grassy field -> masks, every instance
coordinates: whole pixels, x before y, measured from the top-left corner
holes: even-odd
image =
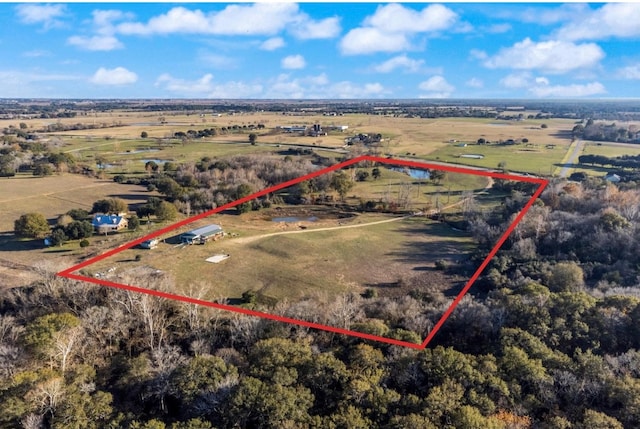
[[[25,122],[29,131],[57,122],[64,124],[106,124],[111,127],[54,133],[43,136],[56,145],[56,150],[71,153],[83,164],[96,167],[96,158],[105,161],[103,180],[65,174],[40,179],[20,174],[13,178],[1,180],[0,191],[0,232],[13,230],[13,220],[30,211],[42,212],[50,220],[73,208],[90,209],[95,200],[111,196],[123,197],[131,204],[143,201],[153,194],[138,186],[118,184],[110,180],[113,175],[123,173],[144,175],[145,160],[172,161],[178,163],[198,160],[205,156],[220,157],[238,154],[259,154],[272,153],[284,156],[290,145],[332,147],[334,152],[313,148],[325,157],[343,157],[344,138],[360,133],[381,133],[384,139],[379,148],[381,153],[418,159],[448,161],[494,168],[503,160],[509,170],[548,174],[563,157],[570,142],[565,135],[574,125],[570,120],[520,121],[498,121],[491,119],[457,118],[426,119],[357,114],[332,117],[317,115],[291,116],[268,112],[217,116],[164,112],[133,113],[114,111],[61,119],[1,120],[0,128]],[[461,191],[483,189],[488,183],[485,177],[449,174],[439,185],[410,178],[405,173],[383,169],[383,179],[357,183],[347,196],[347,203],[358,205],[360,198],[376,200],[397,198],[403,187],[411,193],[412,209],[432,208],[437,197],[440,204],[454,204],[462,198]],[[68,266],[82,256],[95,253],[133,239],[134,233],[107,237],[94,237],[89,248],[80,250],[76,242],[54,249],[42,249],[39,241],[21,244],[3,237],[0,246],[7,264],[23,261],[27,266],[41,259],[52,261],[61,266]],[[258,144],[253,146],[248,143],[249,130],[222,136],[183,143],[169,137],[178,131],[265,123],[267,129],[258,131]],[[273,134],[270,129],[280,125],[348,125],[348,131],[319,137],[303,137],[293,134]],[[490,141],[528,138],[532,146],[475,146],[471,144],[481,137]],[[267,222],[259,229],[225,220],[244,236],[260,234],[273,228],[287,228]],[[484,160],[456,158],[461,152],[485,154]],[[149,136],[145,140],[139,136],[144,130]],[[456,147],[459,142],[469,143],[467,147]],[[547,149],[546,144],[555,144],[555,149]],[[356,152],[362,147],[351,147]],[[360,222],[360,218],[348,222]]]
[[[116,273],[125,272],[138,264],[168,272],[175,278],[183,294],[193,285],[205,283],[208,287],[205,299],[239,298],[243,291],[255,290],[264,302],[271,303],[284,299],[294,300],[320,292],[330,296],[348,291],[362,292],[366,287],[383,288],[419,271],[433,269],[436,259],[455,260],[461,258],[474,247],[466,233],[453,231],[448,226],[422,218],[411,218],[359,227],[313,231],[323,225],[335,224],[335,220],[326,220],[317,224],[307,223],[308,229],[298,233],[266,236],[254,236],[248,241],[244,230],[232,227],[234,223],[239,227],[250,222],[247,217],[242,223],[239,216],[215,216],[212,221],[228,225],[224,229],[240,235],[204,245],[181,247],[166,243],[151,251],[130,249],[91,267],[93,273],[116,266]],[[300,224],[283,226],[270,221],[252,218],[252,227],[268,231],[296,230]],[[391,218],[383,215],[361,215],[346,224],[364,224]],[[229,254],[230,258],[218,264],[208,263],[205,259],[216,254]],[[135,255],[141,255],[141,262],[135,262]]]
[[[124,172],[137,171],[143,159],[153,159],[181,161],[194,161],[206,156],[226,156],[231,154],[277,152],[283,150],[276,145],[329,146],[337,149],[344,147],[344,138],[359,133],[382,134],[381,152],[398,156],[414,156],[495,168],[502,159],[514,170],[545,174],[549,171],[549,163],[558,162],[569,143],[568,134],[574,124],[571,120],[543,120],[504,121],[474,118],[440,118],[436,119],[400,118],[379,115],[350,114],[337,117],[327,117],[319,115],[286,116],[273,112],[263,112],[215,117],[209,114],[202,118],[197,115],[113,112],[98,114],[95,118],[90,116],[59,120],[71,124],[79,123],[118,124],[116,127],[49,133],[49,137],[64,141],[63,151],[73,153],[82,161],[92,163],[99,155],[115,166],[110,168]],[[521,151],[518,147],[505,154],[504,148],[485,147],[481,153],[487,156],[481,162],[457,157],[462,151],[450,142],[475,143],[480,137],[490,141],[527,138],[534,146]],[[243,126],[265,124],[266,130],[243,130],[236,133],[182,144],[174,140],[168,140],[175,132],[216,127]],[[272,133],[272,127],[288,125],[310,125],[316,123],[323,125],[348,125],[348,129],[345,133],[333,132],[326,136],[314,137],[302,137],[296,134]],[[30,129],[35,129],[54,120],[31,119],[25,121]],[[258,134],[258,144],[254,146],[247,145],[250,131]],[[17,125],[16,121],[0,120],[0,126]],[[557,145],[554,151],[544,149],[547,144]],[[148,132],[149,138],[140,139],[142,131]],[[151,148],[163,150],[151,152],[140,152]],[[160,117],[164,117],[165,125],[159,122]],[[530,160],[535,160],[533,167],[529,167]],[[544,122],[548,128],[540,128]]]
[[[547,146],[543,144],[519,144],[510,146],[504,145],[485,145],[469,144],[465,147],[460,147],[451,143],[423,158],[425,159],[456,163],[473,166],[497,169],[499,164],[504,163],[507,170],[519,172],[526,172],[538,175],[551,175],[565,155],[569,145],[568,143],[552,146]],[[474,154],[483,155],[482,159],[465,158],[459,155]]]
[[[37,212],[41,213],[51,220],[73,208],[80,208],[90,211],[95,200],[108,197],[119,197],[131,204],[143,202],[150,196],[158,194],[147,191],[143,186],[118,184],[110,180],[103,180],[72,174],[55,175],[46,177],[37,177],[21,174],[14,177],[1,180],[0,193],[0,232],[13,231],[13,221],[26,212]]]

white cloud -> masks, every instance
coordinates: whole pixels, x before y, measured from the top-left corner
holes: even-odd
[[[298,39],[325,39],[337,37],[341,30],[339,18],[335,17],[328,18],[318,21],[311,20],[306,14],[303,14],[297,23],[291,26],[289,31]]]
[[[22,23],[29,24],[43,24],[45,29],[59,26],[63,23],[58,18],[65,16],[66,5],[60,4],[52,5],[22,4],[15,7],[18,17]]]
[[[340,49],[343,54],[348,55],[368,54],[378,52],[395,52],[410,49],[410,44],[406,36],[400,33],[390,34],[385,33],[375,28],[357,28],[349,31],[340,42]]]
[[[520,11],[515,14],[507,13],[501,13],[500,16],[516,19],[529,23],[534,23],[540,25],[549,25],[564,22],[583,19],[584,15],[590,10],[587,4],[571,3],[569,4],[564,4],[556,8],[547,8],[533,7]]]
[[[584,16],[574,20],[557,31],[556,36],[558,39],[575,41],[578,40],[595,40],[604,39],[612,37],[621,38],[627,38],[640,36],[640,4],[635,2],[630,3],[612,3],[606,4],[599,9],[593,10]]]
[[[390,4],[378,7],[374,15],[367,17],[364,22],[365,26],[374,27],[386,33],[408,33],[431,32],[443,30],[452,26],[457,19],[457,15],[450,9],[444,6],[437,4],[430,5],[419,11],[394,3]]]
[[[92,51],[109,51],[122,48],[123,44],[116,38],[112,36],[103,36],[98,35],[89,37],[81,36],[72,36],[67,39],[67,43],[82,49]]]
[[[385,73],[389,73],[397,69],[401,68],[408,72],[415,72],[419,71],[421,67],[424,63],[424,60],[415,60],[410,58],[405,55],[401,55],[392,58],[382,63],[375,66],[374,69],[376,72]]]
[[[173,93],[178,96],[185,96],[207,98],[228,98],[297,99],[317,99],[338,98],[342,99],[377,98],[389,93],[382,84],[377,82],[357,83],[345,81],[331,83],[326,73],[293,78],[291,74],[283,73],[276,77],[252,82],[236,81],[216,82],[212,74],[206,74],[197,80],[187,80],[173,77],[169,74],[163,74],[156,79],[155,86],[159,88]]]
[[[455,87],[448,83],[445,78],[439,75],[435,75],[437,76],[433,76],[427,80],[422,82],[418,86],[420,90],[426,91],[430,94],[427,94],[427,98],[445,98],[449,96],[451,92],[455,91]]]
[[[386,93],[385,87],[379,83],[356,84],[349,81],[343,81],[330,85],[327,89],[327,94],[323,97],[315,97],[318,98],[328,98],[351,99],[378,97]]]
[[[484,82],[480,79],[473,77],[465,82],[465,85],[472,88],[483,88],[484,86]]]
[[[506,68],[528,70],[536,69],[543,70],[553,73],[564,73],[576,69],[593,67],[605,56],[604,51],[597,45],[592,43],[576,44],[569,42],[553,40],[535,43],[531,39],[527,38],[511,47],[502,49],[495,55],[486,59],[483,64],[489,68]]]
[[[640,64],[635,64],[618,69],[616,75],[621,78],[625,79],[640,80]]]
[[[280,48],[285,46],[285,43],[282,37],[272,37],[274,38],[270,38],[265,41],[260,45],[260,49],[268,51],[272,51]]]
[[[35,50],[26,51],[22,53],[22,56],[32,58],[43,57],[47,57],[52,55],[51,52],[45,50],[33,49]]]
[[[155,87],[162,87],[168,91],[177,93],[183,95],[202,95],[213,90],[213,74],[206,74],[201,78],[194,81],[190,81],[173,77],[169,74],[161,74],[155,82]]]
[[[505,33],[511,30],[512,29],[512,25],[508,23],[502,23],[498,24],[494,24],[485,28],[484,31],[488,33],[494,34],[498,34]]]
[[[122,85],[134,83],[139,79],[136,73],[130,71],[123,67],[117,67],[113,69],[107,69],[101,66],[89,80],[92,83],[100,85]]]
[[[242,82],[230,81],[222,84],[214,85],[212,91],[205,97],[210,98],[233,99],[246,98],[260,98],[263,92],[263,88],[262,85],[256,84],[250,84]]]
[[[511,74],[500,80],[500,84],[504,87],[510,89],[525,89],[531,94],[537,97],[543,98],[548,97],[563,97],[567,98],[580,97],[607,93],[605,88],[600,82],[593,82],[585,84],[552,85],[550,81],[547,77],[541,76],[534,77],[531,73],[527,72]]]
[[[586,84],[554,85],[549,85],[548,82],[536,82],[536,85],[528,89],[534,95],[541,98],[552,97],[582,97],[601,94],[606,94],[606,89],[600,82],[594,82]]]
[[[122,23],[117,28],[123,34],[136,34],[140,35],[181,33],[194,34],[241,35],[272,35],[284,29],[286,25],[295,20],[298,13],[298,6],[290,3],[258,3],[251,5],[229,5],[220,11],[205,13],[198,9],[191,10],[181,6],[173,8],[166,13],[150,18],[147,23],[131,22]]]
[[[281,60],[281,67],[285,69],[303,69],[306,65],[305,58],[301,55],[291,55],[286,57]]]
[[[93,22],[97,29],[97,32],[104,34],[113,34],[116,29],[113,25],[113,21],[120,21],[126,19],[133,19],[133,15],[119,10],[94,10],[92,13],[93,18]]]
[[[94,35],[90,36],[86,36],[80,35],[72,36],[67,39],[67,43],[84,50],[93,51],[109,51],[125,47],[115,36],[116,28],[114,25],[114,21],[132,18],[132,14],[123,12],[118,10],[95,10],[92,12],[93,20],[92,22]]]
[[[522,73],[518,73],[510,74],[500,80],[500,84],[505,87],[511,89],[524,88],[530,86],[532,79],[532,75],[527,72]]]
[[[481,60],[485,60],[488,58],[488,54],[484,51],[476,49],[472,49],[470,52],[470,57],[473,59]]]
[[[60,82],[64,82],[79,81],[84,79],[82,76],[65,74],[34,72],[26,72],[23,70],[6,70],[0,72],[0,92],[5,97],[14,97],[18,98],[29,97],[47,97],[60,98],[69,97],[69,94],[65,92],[64,87]]]
[[[205,50],[200,50],[198,54],[199,60],[214,68],[221,69],[233,69],[237,67],[237,59],[223,55],[218,54],[209,52]]]
[[[272,36],[284,30],[289,30],[295,37],[303,39],[315,39],[335,37],[340,33],[339,19],[334,17],[316,21],[305,13],[300,11],[297,4],[285,2],[260,2],[249,5],[229,5],[220,11],[204,12],[198,9],[192,10],[182,6],[174,7],[166,13],[152,17],[146,23],[131,21],[122,23],[117,26],[117,31],[122,34],[135,35],[168,34],[178,33],[189,34],[220,35],[235,35],[239,36],[260,35]]]
[[[374,14],[365,18],[363,26],[350,30],[340,41],[340,50],[345,55],[371,54],[377,52],[396,52],[411,49],[410,37],[419,33],[433,33],[452,28],[456,23],[459,17],[452,10],[444,6],[437,4],[430,5],[419,11],[396,3],[379,6]],[[468,31],[468,29],[460,26],[459,31]]]

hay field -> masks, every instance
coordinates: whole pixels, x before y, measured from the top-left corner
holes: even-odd
[[[0,231],[13,231],[13,221],[26,212],[39,212],[49,219],[53,219],[73,208],[91,209],[93,202],[99,199],[109,197],[119,197],[125,199],[129,204],[133,204],[145,201],[150,196],[158,194],[149,192],[143,186],[118,184],[110,180],[103,180],[70,174],[61,174],[41,178],[28,175],[18,175],[12,178],[3,178],[0,182]]]

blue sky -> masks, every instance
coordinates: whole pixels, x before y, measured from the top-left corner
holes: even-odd
[[[0,4],[0,53],[0,98],[34,97],[49,98],[353,98],[640,98],[640,3],[577,4],[523,3],[390,3],[267,3],[48,3]]]

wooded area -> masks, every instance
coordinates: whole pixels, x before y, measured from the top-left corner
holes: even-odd
[[[1,427],[112,428],[524,428],[634,428],[640,426],[640,292],[638,285],[640,192],[594,181],[579,184],[558,180],[551,183],[425,351],[381,344],[246,316],[228,316],[214,310],[123,291],[77,283],[54,277],[55,267],[41,267],[43,281],[27,287],[3,291],[0,303],[0,420]],[[329,318],[360,330],[414,341],[430,329],[451,301],[434,287],[433,292],[407,297],[395,302],[383,297],[346,295],[322,310],[313,300],[287,304],[286,315]],[[479,246],[474,258],[450,269],[466,272],[478,264],[532,192],[526,185],[500,181],[496,186],[512,194],[497,212],[477,212],[469,225]],[[171,289],[171,280],[161,275],[134,280],[155,289]]]

